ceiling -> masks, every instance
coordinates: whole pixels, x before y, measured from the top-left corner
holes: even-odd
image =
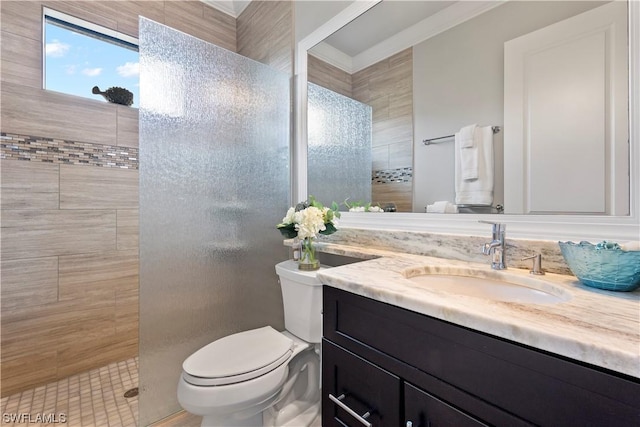
[[[351,74],[363,69],[449,29],[502,4],[507,0],[446,1],[426,0],[383,0],[365,13],[330,36],[310,50],[310,54]]]
[[[349,73],[356,72],[435,35],[504,3],[509,0],[440,1],[436,0],[382,0],[381,2],[310,50],[310,54]],[[237,19],[252,0],[199,0]]]
[[[352,57],[357,55],[396,34],[431,16],[447,7],[452,5],[455,1],[394,1],[384,0],[364,14],[326,39],[324,42]]]
[[[237,18],[248,5],[252,0],[199,0],[204,3],[217,9],[235,18]]]

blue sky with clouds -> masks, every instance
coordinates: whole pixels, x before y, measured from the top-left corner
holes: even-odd
[[[92,86],[98,86],[103,91],[110,87],[117,86],[125,88],[134,94],[134,102],[133,107],[139,107],[139,71],[138,52],[109,43],[53,25],[46,24],[46,78],[45,85],[46,89],[62,92],[93,99],[104,101],[103,96],[91,94]]]

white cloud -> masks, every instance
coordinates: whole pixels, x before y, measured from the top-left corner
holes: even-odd
[[[134,63],[130,62],[126,62],[125,64],[117,67],[116,69],[118,74],[123,77],[131,77],[138,76],[139,74],[139,63],[137,62]]]
[[[54,39],[51,43],[47,43],[45,47],[46,56],[55,57],[64,57],[69,50],[71,46]]]
[[[102,70],[102,68],[86,68],[82,70],[82,74],[89,76],[97,76],[101,74]]]

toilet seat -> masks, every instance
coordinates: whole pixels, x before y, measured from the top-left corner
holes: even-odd
[[[219,386],[233,384],[250,380],[265,375],[287,362],[293,353],[294,341],[271,327],[267,326],[262,328],[246,331],[224,337],[209,344],[194,353],[183,362],[183,377],[185,381],[193,385],[202,386]]]

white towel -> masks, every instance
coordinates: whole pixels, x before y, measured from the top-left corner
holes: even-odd
[[[478,144],[477,140],[481,138],[481,132],[475,123],[468,126],[463,127],[455,136],[456,155],[460,155],[460,171],[462,179],[467,180],[473,180],[478,178]]]
[[[473,179],[465,179],[463,172],[463,160],[461,155],[461,151],[470,150],[470,148],[460,149],[458,138],[455,141],[455,182],[456,196],[455,203],[458,205],[466,204],[490,206],[493,201],[494,169],[493,142],[493,132],[491,126],[478,127],[474,133],[476,137],[474,139],[476,145],[472,150],[476,150],[477,168],[477,178]]]
[[[427,205],[427,213],[458,213],[458,209],[456,205],[448,201],[437,201],[432,204]]]
[[[476,127],[477,129],[477,124],[474,124],[463,127],[455,136],[460,139],[460,148],[470,148],[475,147],[475,140],[474,142]]]

